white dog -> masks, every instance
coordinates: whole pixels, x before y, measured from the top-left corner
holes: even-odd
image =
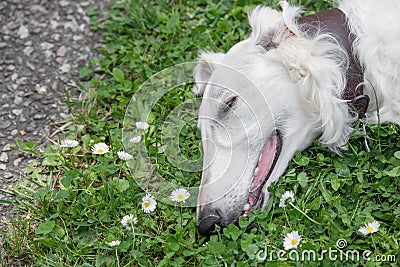
[[[321,143],[338,152],[347,142],[357,119],[364,119],[368,123],[387,122],[400,123],[400,0],[342,0],[336,9],[302,18],[300,9],[281,1],[282,13],[265,6],[258,6],[249,16],[249,22],[252,28],[249,38],[236,44],[226,53],[202,52],[194,70],[195,84],[193,91],[203,97],[199,115],[199,127],[201,131],[204,155],[202,181],[198,205],[197,225],[200,233],[206,235],[213,234],[216,223],[223,227],[235,222],[244,211],[266,206],[268,199],[268,186],[282,175],[296,151],[307,148],[318,136]]]

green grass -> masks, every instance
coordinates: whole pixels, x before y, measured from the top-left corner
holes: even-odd
[[[268,264],[272,266],[303,266],[304,262],[292,261],[277,261],[259,261],[256,256],[260,250],[282,250],[285,234],[296,230],[304,238],[296,251],[313,250],[319,254],[324,250],[334,249],[338,239],[345,239],[348,245],[342,250],[372,251],[373,255],[396,255],[394,266],[400,265],[400,186],[398,182],[400,174],[400,151],[399,128],[393,125],[367,126],[370,153],[365,152],[364,136],[353,136],[342,158],[316,144],[305,151],[297,154],[280,180],[270,188],[272,198],[265,212],[256,211],[208,240],[198,235],[195,226],[195,208],[177,207],[158,201],[157,210],[145,215],[141,209],[142,198],[146,194],[137,183],[135,175],[123,160],[118,159],[116,152],[122,150],[123,129],[125,112],[133,95],[144,82],[157,72],[180,63],[193,61],[200,50],[227,51],[232,45],[245,38],[249,31],[246,15],[258,2],[254,1],[221,2],[208,0],[152,3],[146,1],[114,1],[106,22],[101,22],[92,16],[93,29],[103,32],[105,47],[103,56],[81,70],[81,76],[91,77],[89,84],[81,89],[87,100],[67,99],[73,114],[72,123],[58,138],[57,143],[66,138],[78,140],[80,145],[74,148],[61,148],[56,145],[49,145],[43,154],[35,150],[35,143],[17,142],[17,149],[38,156],[42,162],[32,162],[26,169],[26,177],[9,193],[18,197],[14,202],[15,210],[10,233],[4,233],[6,239],[0,259],[4,266],[221,266],[253,266]],[[161,145],[161,127],[171,111],[181,103],[195,98],[187,85],[168,92],[151,110],[149,129],[145,131],[143,141],[157,172],[169,181],[182,186],[195,186],[199,184],[201,172],[184,172],[170,163]],[[197,161],[201,156],[199,141],[200,136],[193,119],[179,134],[179,145],[186,157]],[[390,262],[329,260],[327,256],[323,261],[307,262],[307,266],[389,266]],[[331,7],[331,1],[291,1],[296,4],[303,4],[310,13]],[[379,220],[381,226],[379,232],[363,237],[357,230],[366,223]],[[279,199],[284,192],[291,190],[296,194],[295,207],[279,208]],[[132,232],[121,225],[121,218],[132,213],[139,219]],[[93,155],[89,149],[97,142],[109,144],[110,152],[104,155]],[[107,243],[120,239],[122,244],[112,249]],[[251,230],[245,230],[253,221],[256,226]],[[278,1],[269,1],[275,7]],[[95,71],[96,62],[101,66]]]

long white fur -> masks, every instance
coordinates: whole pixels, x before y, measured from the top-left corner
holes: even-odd
[[[371,104],[367,116],[367,122],[372,123],[378,123],[377,108],[379,109],[380,123],[392,122],[400,125],[400,15],[400,1],[392,0],[382,0],[378,2],[371,0],[349,0],[340,2],[339,7],[347,16],[353,32],[357,37],[354,48],[358,56],[365,71],[365,86],[366,92],[371,98],[376,92],[378,99],[378,104],[373,96],[371,99]]]
[[[224,88],[231,88],[245,99],[255,98],[253,107],[257,110],[270,109],[273,119],[265,122],[266,131],[273,131],[274,127],[282,126],[282,150],[274,168],[263,188],[264,198],[263,209],[268,201],[268,186],[280,178],[296,151],[304,149],[311,144],[314,138],[319,135],[321,142],[336,151],[343,147],[349,139],[356,118],[351,115],[347,102],[342,99],[346,83],[346,72],[348,68],[348,58],[345,52],[332,36],[316,32],[313,36],[307,35],[297,23],[297,17],[302,13],[301,8],[292,6],[282,0],[282,13],[265,6],[259,6],[249,14],[249,22],[252,28],[249,38],[233,46],[226,54],[220,53],[202,52],[194,71],[196,84],[193,89],[196,94],[210,96],[210,92],[217,92],[211,97],[223,104],[229,94],[216,90],[212,83],[221,83]],[[370,97],[371,101],[367,114],[367,123],[378,123],[378,109],[381,123],[389,122],[400,123],[400,0],[382,0],[378,3],[373,0],[343,0],[338,2],[338,6],[346,14],[353,33],[357,36],[354,46],[354,50],[364,70],[365,93]],[[246,167],[252,171],[242,176],[222,177],[228,178],[231,183],[240,178],[241,186],[235,186],[234,191],[214,186],[212,190],[219,190],[225,197],[210,205],[215,208],[225,211],[225,215],[231,215],[238,205],[242,207],[246,199],[253,176],[253,169]],[[252,116],[239,106],[238,109],[243,117],[242,121],[248,131],[255,134],[249,139],[249,146],[253,152],[250,156],[255,168],[262,148],[266,141],[252,129],[258,123],[251,120]],[[214,180],[219,178],[214,175],[228,166],[224,160],[225,156],[220,153],[217,157],[216,163],[210,165],[205,176],[211,176]],[[200,108],[200,113],[210,110],[213,118],[218,119],[218,109],[207,103]],[[265,99],[258,94],[254,97],[248,87],[247,78],[254,83]],[[223,70],[232,68],[237,70],[238,76],[246,77],[243,81],[235,79]],[[264,49],[260,44],[263,40],[272,41],[275,46]],[[202,121],[202,138],[207,125]],[[219,138],[207,133],[206,138]],[[205,152],[205,158],[213,156]],[[268,107],[262,104],[268,101]],[[227,126],[231,126],[228,120]]]

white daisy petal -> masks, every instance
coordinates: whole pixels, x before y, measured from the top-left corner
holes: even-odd
[[[286,191],[282,196],[280,200],[279,207],[283,208],[286,207],[286,203],[289,198],[291,202],[294,202],[295,200],[294,193],[291,191]]]
[[[120,152],[117,152],[118,157],[122,160],[129,160],[133,158],[133,156],[132,155],[128,153],[123,151],[118,151]]]
[[[146,130],[149,126],[150,125],[146,122],[138,121],[140,122],[136,122],[135,124],[138,129]]]
[[[285,236],[283,244],[285,250],[289,250],[295,248],[297,248],[300,243],[301,239],[301,237],[298,233],[298,231],[292,231]]]
[[[136,136],[132,138],[129,140],[131,143],[136,143],[141,142],[142,138],[142,136]]]
[[[76,147],[79,143],[79,142],[75,140],[66,139],[62,141],[60,146],[63,147],[71,147],[69,148]]]
[[[154,197],[149,194],[146,195],[146,196],[142,198],[142,209],[145,213],[149,213],[155,210],[157,205],[157,203]]]
[[[120,240],[116,240],[109,243],[110,248],[111,247],[119,246],[121,242]]]
[[[358,230],[361,234],[366,235],[373,233],[378,231],[380,226],[380,223],[376,221],[375,221],[365,224],[365,226],[359,228],[359,230]]]
[[[171,193],[170,197],[172,201],[179,202],[185,202],[190,196],[190,194],[186,189],[182,188],[178,188]]]
[[[136,217],[135,218],[133,214],[129,214],[129,215],[124,216],[121,221],[121,224],[126,227],[127,230],[132,230],[131,226],[138,223],[138,219]]]
[[[95,144],[92,148],[91,150],[93,154],[104,154],[109,152],[109,147],[104,143],[100,143],[102,142]]]

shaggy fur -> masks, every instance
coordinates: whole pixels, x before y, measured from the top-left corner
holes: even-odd
[[[315,138],[319,137],[320,142],[337,152],[347,143],[357,118],[350,112],[348,104],[343,98],[349,61],[347,54],[332,36],[316,32],[311,36],[297,24],[297,19],[302,13],[301,9],[290,5],[286,2],[281,2],[282,13],[265,6],[259,6],[250,13],[249,20],[252,30],[249,38],[235,45],[226,53],[201,52],[194,71],[195,85],[192,91],[204,97],[200,111],[199,126],[202,132],[205,168],[199,200],[198,221],[207,217],[207,213],[216,214],[222,219],[216,223],[224,226],[237,220],[247,200],[247,194],[258,168],[257,164],[262,148],[276,129],[281,132],[282,145],[281,153],[263,189],[264,199],[261,207],[264,208],[268,199],[268,186],[282,175],[295,152],[307,148]],[[381,123],[392,122],[400,125],[400,2],[395,0],[382,0],[378,3],[373,0],[343,0],[338,3],[338,7],[346,14],[351,30],[355,35],[354,50],[364,71],[364,92],[371,100],[366,116],[367,123],[378,123],[378,109]],[[227,151],[228,143],[214,121],[224,126],[232,143],[234,151],[242,149],[249,154],[246,166],[232,165]],[[221,115],[221,110],[225,110],[223,105],[228,105],[232,108],[226,113],[233,112],[237,115]],[[246,136],[234,125],[242,123]],[[205,185],[219,181],[219,185],[206,189]],[[212,152],[204,140],[213,141]],[[233,108],[230,101],[234,96],[235,102]],[[271,115],[261,113],[266,109]],[[212,123],[204,118],[212,118]],[[247,144],[240,149],[240,144]]]

